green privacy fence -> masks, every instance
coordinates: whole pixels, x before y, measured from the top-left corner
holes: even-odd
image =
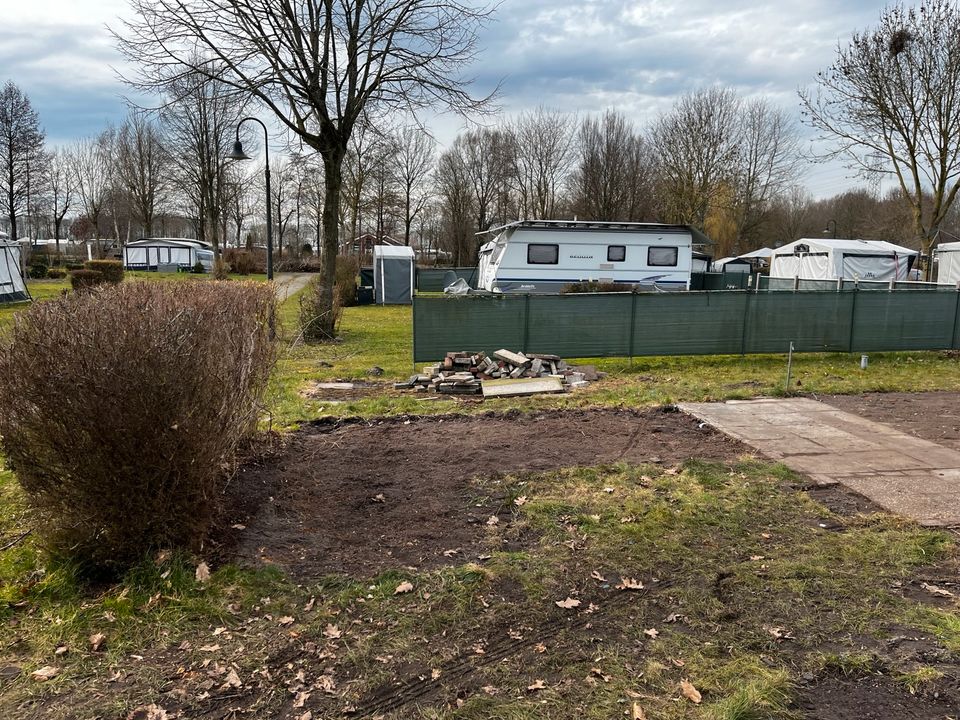
[[[419,297],[414,300],[414,362],[436,361],[452,350],[484,350],[490,352],[503,348],[525,352],[558,354],[564,357],[611,357],[701,354],[785,353],[793,341],[796,352],[841,352],[960,349],[960,291],[888,289],[882,292],[864,289],[818,290],[795,292],[704,292],[538,295],[482,295],[458,297]]]

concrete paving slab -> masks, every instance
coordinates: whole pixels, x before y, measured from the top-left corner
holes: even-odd
[[[772,398],[753,401],[732,401],[720,404],[698,403],[681,404],[681,409],[754,448],[764,455],[810,476],[813,482],[822,485],[841,483],[864,495],[886,510],[931,526],[960,526],[960,451],[905,434],[890,426],[872,421],[807,398]]]

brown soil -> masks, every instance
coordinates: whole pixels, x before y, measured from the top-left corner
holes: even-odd
[[[515,413],[426,418],[399,418],[372,422],[350,421],[311,425],[293,435],[284,453],[272,463],[242,468],[230,487],[237,504],[219,537],[223,553],[250,563],[274,563],[302,579],[338,572],[365,577],[402,566],[421,568],[465,561],[483,553],[482,531],[491,516],[509,516],[509,501],[498,495],[495,483],[475,484],[475,477],[489,481],[510,473],[619,462],[673,464],[692,458],[729,460],[745,453],[745,447],[674,409],[642,411],[566,411],[525,415]],[[459,550],[453,558],[443,555],[449,550]]]
[[[872,676],[864,678],[829,678],[811,685],[800,693],[797,705],[805,717],[817,720],[888,720],[895,718],[905,720],[942,720],[956,716],[959,708],[955,701],[934,692],[912,695],[886,678]]]
[[[925,392],[921,393],[872,393],[861,395],[823,396],[818,399],[845,411],[860,415],[874,421],[888,424],[906,433],[955,449],[960,450],[960,392]]]

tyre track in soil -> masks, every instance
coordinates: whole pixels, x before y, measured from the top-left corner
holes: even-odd
[[[475,672],[532,648],[545,638],[550,638],[565,630],[579,630],[601,619],[612,610],[650,598],[662,590],[674,585],[667,580],[651,585],[642,591],[621,591],[603,599],[598,611],[589,614],[582,612],[574,618],[556,617],[540,624],[529,635],[537,637],[536,643],[523,639],[504,638],[484,647],[484,655],[464,655],[448,663],[439,666],[441,676],[435,680],[429,677],[412,676],[405,680],[385,686],[371,693],[357,705],[352,717],[369,718],[399,710],[440,691],[444,685],[463,680]]]

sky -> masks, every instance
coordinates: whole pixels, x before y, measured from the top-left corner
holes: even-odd
[[[612,107],[645,127],[684,93],[717,84],[735,87],[743,97],[764,96],[799,116],[798,88],[805,87],[832,62],[838,43],[846,44],[853,32],[876,24],[884,3],[865,0],[683,0],[503,0],[494,20],[481,37],[479,59],[472,71],[477,95],[501,85],[500,108],[511,114],[543,105],[585,115]],[[124,62],[115,49],[107,27],[120,28],[118,18],[130,12],[125,0],[0,0],[0,82],[12,79],[29,95],[53,144],[65,143],[98,132],[109,123],[120,123],[126,113],[123,84],[118,77]],[[840,165],[811,166],[805,179],[810,192],[823,198],[857,184]],[[429,120],[440,143],[450,142],[462,126],[460,119],[443,116]]]

